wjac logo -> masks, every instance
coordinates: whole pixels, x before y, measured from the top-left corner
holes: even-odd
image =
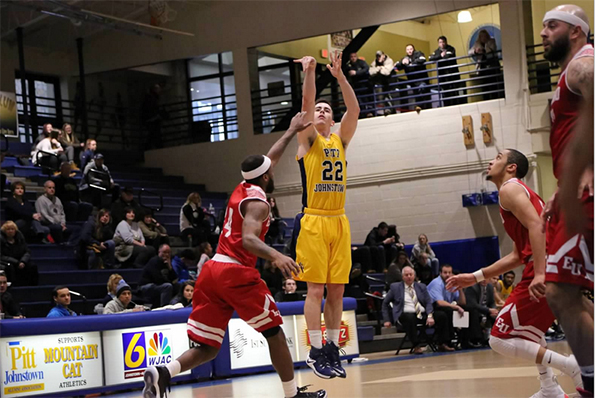
[[[124,354],[124,377],[127,379],[141,377],[143,376],[143,371],[149,366],[153,366],[164,365],[171,362],[172,358],[172,349],[169,343],[169,339],[161,332],[148,333],[144,332],[135,332],[131,333],[126,333],[122,334]]]

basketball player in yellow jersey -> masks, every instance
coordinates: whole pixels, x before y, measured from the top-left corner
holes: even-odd
[[[292,248],[297,263],[302,265],[305,271],[296,279],[307,282],[308,288],[304,311],[311,347],[306,362],[320,378],[346,377],[345,371],[341,365],[339,357],[339,339],[344,287],[348,283],[351,266],[351,240],[349,223],[344,210],[346,190],[346,150],[356,130],[360,109],[359,104],[352,88],[341,70],[341,53],[336,52],[330,56],[331,64],[326,66],[338,81],[347,110],[342,119],[339,129],[332,133],[331,129],[335,124],[331,105],[325,100],[316,100],[315,73],[316,59],[307,56],[295,61],[301,63],[304,71],[302,112],[306,112],[304,123],[313,122],[312,126],[297,134],[298,146],[297,159],[299,163],[303,188],[302,202],[303,210],[296,218]],[[321,328],[321,305],[326,285],[327,297],[324,309],[327,343],[323,346]]]

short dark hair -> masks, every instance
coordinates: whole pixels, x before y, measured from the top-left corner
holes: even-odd
[[[200,253],[206,253],[208,248],[209,242],[202,242],[199,246]]]
[[[17,186],[21,186],[25,192],[26,188],[26,187],[24,183],[20,181],[15,181],[17,182],[11,183],[10,189],[13,194]]]
[[[415,48],[416,47],[412,44],[410,43],[406,45],[406,47],[411,46],[414,50]]]
[[[517,166],[516,177],[520,179],[524,178],[527,175],[529,167],[529,162],[524,154],[514,149],[507,149],[508,153],[507,158],[507,165],[515,164]]]
[[[262,165],[264,161],[263,155],[250,155],[242,162],[241,167],[242,172],[248,172],[254,170]],[[246,182],[256,185],[260,185],[260,178],[267,172],[251,180],[246,180]]]
[[[316,100],[315,105],[315,106],[320,103],[324,103],[328,105],[329,105],[329,106],[332,110],[333,108],[330,102],[327,100],[323,98],[320,98]]]
[[[448,268],[453,268],[452,265],[448,264],[442,264],[440,268],[440,272],[443,268],[450,267]]]
[[[408,257],[408,253],[407,255],[406,251],[402,250],[399,250],[398,253],[397,257],[398,256],[403,255]]]
[[[126,206],[124,209],[124,213],[123,213],[125,217],[129,212],[132,212],[137,215],[136,212],[135,208],[134,208],[130,206]]]
[[[53,298],[57,298],[58,296],[58,291],[64,289],[68,289],[68,287],[63,285],[59,285],[54,288],[52,294],[53,294]]]
[[[179,257],[182,259],[195,260],[196,257],[193,250],[189,249],[185,249],[180,253]]]
[[[516,276],[515,272],[511,270],[512,271],[508,271],[503,274],[503,276],[505,276],[511,274],[514,276],[512,277]]]
[[[380,222],[378,225],[378,229],[388,228],[388,224],[385,222]]]
[[[438,42],[440,39],[445,40],[443,41],[447,43],[447,39],[446,36],[442,35],[438,37]]]

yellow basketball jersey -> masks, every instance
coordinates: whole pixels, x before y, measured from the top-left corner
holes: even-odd
[[[297,159],[299,163],[303,188],[302,203],[304,208],[324,210],[340,210],[344,208],[346,191],[346,165],[345,151],[340,136],[331,133],[329,140],[318,134],[307,154],[302,159]]]
[[[504,284],[502,280],[499,280],[500,286],[501,286],[501,290],[500,295],[503,300],[506,300],[512,292],[514,287],[514,284],[509,287],[510,288],[505,288]]]

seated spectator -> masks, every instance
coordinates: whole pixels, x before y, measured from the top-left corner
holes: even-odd
[[[487,30],[483,29],[479,32],[476,42],[468,52],[469,55],[474,57],[477,63],[477,72],[481,79],[475,82],[476,85],[487,85],[481,88],[483,92],[497,90],[502,88],[503,77],[498,56],[496,41],[492,38]],[[489,94],[484,94],[484,100],[496,99],[501,97],[501,93],[493,93]],[[498,83],[496,86],[492,83]]]
[[[115,273],[115,274],[110,275],[110,276],[107,283],[107,295],[105,296],[102,304],[105,306],[116,297],[118,283],[123,279],[121,275]]]
[[[407,265],[402,270],[403,281],[394,283],[390,286],[390,290],[385,297],[382,308],[382,312],[384,319],[384,327],[389,328],[394,324],[399,323],[407,334],[408,339],[412,342],[412,351],[415,355],[424,353],[420,346],[418,328],[423,326],[432,327],[437,323],[434,319],[432,300],[425,285],[415,281],[415,273],[413,268]],[[454,349],[446,345],[442,342],[440,346],[440,351],[454,351]],[[447,325],[442,324],[440,328],[443,333]],[[442,316],[439,323],[446,321]],[[390,304],[393,304],[393,308],[390,308]]]
[[[461,92],[455,90],[464,86],[463,82],[451,83],[453,82],[462,80],[461,79],[456,59],[457,56],[455,48],[447,43],[447,38],[441,35],[438,39],[438,48],[429,57],[429,61],[437,61],[436,66],[438,69],[438,79],[442,93],[439,94],[444,100],[443,106],[458,105],[456,104],[466,103],[466,98],[445,99],[451,97],[461,97]],[[447,93],[443,93],[445,91],[451,91]]]
[[[78,137],[74,134],[71,124],[65,123],[59,133],[59,137],[58,138],[59,142],[65,151],[68,161],[73,170],[80,170],[77,166],[74,161],[78,152],[84,147],[84,144],[79,142]]]
[[[458,312],[459,316],[463,317],[465,311],[461,306],[466,306],[466,300],[464,292],[460,289],[455,292],[451,292],[446,289],[446,283],[448,278],[453,275],[453,270],[451,265],[445,264],[441,268],[440,275],[431,282],[427,287],[430,296],[433,302],[434,312],[434,318],[437,323],[442,322],[448,326],[444,329],[437,329],[439,343],[452,347],[451,342],[454,336],[453,315],[454,311]]]
[[[284,280],[283,285],[283,290],[278,292],[277,293],[274,298],[276,302],[282,302],[299,301],[303,300],[300,294],[296,293],[297,287],[296,281],[290,278]]]
[[[50,137],[51,133],[54,131],[59,132],[55,129],[54,129],[52,124],[48,123],[47,123],[43,125],[43,126],[41,134],[38,135],[34,141],[32,148],[32,152],[36,147],[43,139]]]
[[[71,295],[68,287],[64,286],[56,286],[53,290],[53,300],[55,305],[50,311],[47,316],[49,318],[62,317],[77,316],[77,314],[68,307],[71,303]]]
[[[186,249],[181,252],[179,256],[174,256],[171,263],[173,268],[175,272],[178,276],[178,281],[183,282],[196,279],[196,257],[192,249]]]
[[[371,87],[377,85],[382,87],[375,87],[373,91],[379,93],[390,91],[390,78],[394,69],[394,61],[382,51],[377,51],[375,59],[371,64],[369,71],[370,78],[369,82]],[[382,108],[386,106],[391,106],[391,103],[383,103],[384,98],[390,98],[388,94],[376,96],[373,100],[377,102],[377,107]],[[388,115],[392,113],[391,109],[386,109],[382,111],[378,111],[378,114],[383,115]],[[371,113],[367,116],[373,116]]]
[[[11,184],[12,195],[7,200],[5,206],[6,216],[7,220],[14,221],[20,231],[26,236],[34,234],[38,240],[42,240],[47,243],[46,236],[50,234],[50,229],[41,224],[42,217],[40,213],[36,212],[34,207],[30,202],[25,199],[25,186],[22,182],[18,181]]]
[[[414,264],[417,277],[420,282],[428,285],[433,279],[433,272],[430,265],[429,256],[426,252],[421,252],[417,258],[416,264]]]
[[[59,169],[60,163],[68,161],[63,149],[58,140],[58,132],[54,129],[49,136],[43,139],[39,142],[31,153],[31,162],[35,165],[49,169],[53,172]],[[37,156],[39,152],[41,155]]]
[[[202,266],[213,257],[213,249],[210,243],[208,242],[204,242],[199,245],[200,257],[197,266],[197,277],[199,277],[202,269]]]
[[[137,268],[141,268],[145,266],[149,260],[156,252],[154,248],[145,244],[145,240],[139,225],[134,221],[136,214],[134,208],[125,208],[125,217],[117,226],[113,239],[116,246],[115,251],[116,258],[119,262],[131,264]]]
[[[132,208],[135,212],[136,215],[141,214],[142,208],[134,198],[134,193],[132,187],[126,187],[120,191],[120,195],[118,199],[113,203],[111,209],[111,213],[113,220],[113,227],[117,228],[116,227],[119,222],[125,218],[125,208]]]
[[[182,283],[181,286],[180,293],[172,300],[170,304],[173,305],[179,303],[183,305],[183,307],[187,307],[192,306],[192,302],[194,290],[194,282],[189,280]]]
[[[201,206],[202,203],[200,195],[196,192],[192,192],[188,197],[180,211],[180,225],[181,237],[187,240],[191,240],[191,246],[196,246],[201,243],[208,241],[208,236],[210,232],[210,223],[207,218],[205,213]]]
[[[494,287],[494,295],[495,301],[497,308],[499,308],[503,307],[505,302],[502,298],[500,294],[501,286],[499,283],[499,277],[497,276],[493,276],[495,277],[490,278],[491,280],[490,284]]]
[[[98,208],[102,208],[102,197],[106,192],[110,192],[112,195],[112,201],[114,202],[118,196],[119,186],[115,184],[108,168],[104,163],[104,158],[102,154],[98,153],[94,155],[93,162],[89,163],[85,166],[79,188],[82,197],[84,201],[91,203]]]
[[[265,241],[267,244],[282,243],[284,242],[284,238],[283,238],[285,230],[284,229],[288,224],[282,220],[274,197],[267,197],[270,205],[270,222],[269,229],[265,237]]]
[[[25,318],[22,314],[19,303],[17,302],[7,290],[8,288],[8,280],[6,275],[4,271],[0,271],[0,313],[4,314],[4,319],[18,319]]]
[[[144,268],[139,284],[139,288],[141,293],[148,301],[161,307],[169,304],[173,296],[173,292],[178,290],[178,277],[171,264],[171,250],[169,245],[162,245],[159,250],[158,255],[151,259]]]
[[[412,256],[411,261],[415,262],[418,260],[420,252],[424,252],[428,254],[428,263],[431,268],[433,273],[433,277],[437,277],[440,271],[439,266],[439,261],[431,247],[425,234],[420,234],[418,240],[413,247],[412,252]]]
[[[153,247],[158,250],[159,247],[163,244],[169,244],[169,237],[165,228],[153,218],[150,211],[143,211],[138,223],[141,230],[148,245]]]
[[[113,239],[115,233],[110,220],[110,212],[106,209],[101,209],[94,218],[90,218],[83,227],[81,235],[81,239],[82,251],[87,254],[87,265],[88,269],[95,269],[112,268],[115,264],[115,243]]]
[[[81,203],[78,184],[71,174],[72,169],[70,164],[67,162],[62,162],[60,170],[62,172],[51,180],[55,183],[55,195],[60,199],[63,204],[66,218],[66,220],[70,222],[75,221],[86,221],[89,217],[93,209],[92,203],[82,202]]]
[[[465,309],[469,312],[469,328],[465,332],[467,335],[463,337],[462,341],[475,347],[483,345],[487,345],[489,338],[487,331],[492,327],[498,314],[494,296],[494,289],[487,278],[478,283],[465,289],[466,305]],[[486,332],[484,335],[484,328]]]
[[[139,312],[144,311],[143,306],[139,306],[135,304],[132,300],[132,293],[131,288],[124,280],[120,280],[117,285],[116,290],[116,296],[114,299],[107,303],[103,310],[103,314],[113,314],[135,312]]]
[[[424,65],[427,60],[424,54],[420,51],[416,50],[413,44],[408,44],[406,47],[406,56],[394,66],[396,70],[405,70],[406,76],[407,86],[413,88],[413,94],[420,95],[415,99],[418,107],[425,109],[431,108],[430,96],[424,94],[430,93],[430,89],[427,87],[429,84],[428,75],[426,66]]]
[[[62,243],[71,236],[67,244],[74,244],[76,235],[74,229],[67,228],[64,210],[61,200],[55,196],[55,185],[53,181],[49,180],[44,183],[44,194],[38,197],[35,204],[37,212],[41,214],[41,220],[42,225],[47,226],[50,230],[50,234],[55,243]]]
[[[503,276],[502,280],[497,281],[500,287],[498,291],[503,303],[507,300],[509,296],[512,292],[514,288],[515,275],[514,271],[507,271]]]
[[[397,282],[401,282],[403,280],[402,275],[402,270],[405,266],[409,266],[414,269],[414,265],[409,261],[407,253],[403,250],[399,251],[396,259],[389,267],[386,274],[386,283],[389,287],[393,283]]]
[[[279,269],[269,261],[265,261],[263,270],[261,274],[261,279],[263,279],[271,292],[272,296],[275,296],[282,288],[283,275]]]
[[[366,238],[364,245],[370,247],[371,253],[372,263],[375,267],[373,271],[378,272],[382,272],[387,266],[389,264],[386,259],[386,247],[389,251],[390,246],[395,242],[395,237],[387,237],[388,231],[388,224],[384,222],[380,222],[378,226],[373,228],[369,233]],[[394,259],[393,258],[390,258],[390,262]]]
[[[18,229],[17,225],[11,221],[7,221],[1,226],[0,243],[1,253],[0,251],[1,264],[4,268],[7,277],[13,286],[38,286],[38,268],[31,260],[31,256],[24,237]]]
[[[80,159],[81,169],[85,169],[85,168],[93,159],[95,152],[97,148],[97,144],[96,140],[92,139],[88,139],[87,141],[86,139],[85,149],[82,153]]]
[[[368,93],[369,65],[363,60],[359,58],[356,52],[350,53],[349,59],[344,68],[344,73],[355,92],[362,109],[364,104],[370,102],[364,95]]]

